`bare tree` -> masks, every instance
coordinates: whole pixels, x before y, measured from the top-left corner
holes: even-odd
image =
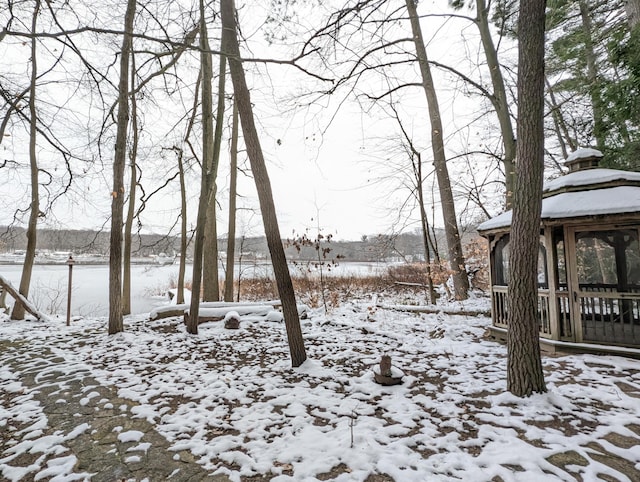
[[[285,321],[292,363],[293,367],[298,367],[306,360],[306,356],[295,296],[281,237],[269,178],[253,115],[250,95],[241,61],[237,36],[237,27],[233,0],[221,0],[221,13],[223,28],[223,50],[228,56],[235,97],[243,131],[245,143],[258,194],[264,227]]]
[[[518,117],[517,124],[518,146],[518,162],[513,209],[513,218],[510,238],[511,248],[508,306],[509,331],[508,336],[507,389],[515,395],[522,397],[546,390],[540,355],[537,302],[537,270],[540,228],[544,158],[544,41],[546,0],[531,0],[526,2],[521,2],[518,26],[519,38],[518,83]]]
[[[39,172],[36,149],[37,137],[36,87],[38,75],[37,60],[37,38],[31,37],[31,69],[28,104],[29,108],[29,153],[31,182],[30,183],[31,193],[30,212],[27,230],[27,245],[19,288],[19,292],[26,298],[29,293],[31,278],[36,251],[37,231],[37,222],[40,215]],[[17,299],[11,314],[12,319],[20,320],[24,318],[26,308]],[[31,21],[31,32],[36,32],[37,20],[41,5],[40,0],[36,0]]]
[[[216,115],[216,121],[213,142],[213,150],[211,160],[211,166],[209,202],[207,216],[204,252],[204,263],[207,268],[204,272],[203,279],[203,301],[218,301],[220,297],[218,259],[217,225],[216,212],[217,182],[216,182],[220,156],[222,137],[222,129],[224,120],[225,100],[226,68],[226,58],[220,54],[219,61],[218,97]]]
[[[132,140],[129,153],[130,169],[130,181],[128,197],[128,206],[126,219],[124,227],[124,240],[123,279],[123,292],[122,307],[123,315],[131,314],[131,266],[132,244],[132,230],[135,213],[135,204],[136,188],[138,180],[138,170],[136,161],[138,148],[138,123],[135,77],[136,68],[135,61],[135,55],[132,48],[131,57],[131,122]]]
[[[478,82],[474,81],[454,68],[447,66],[440,66],[444,69],[453,73],[475,88],[486,98],[491,102],[499,122],[503,149],[501,160],[504,170],[505,188],[505,203],[507,208],[511,207],[515,175],[516,142],[507,95],[506,85],[503,74],[503,66],[499,63],[498,52],[492,36],[490,24],[490,7],[492,2],[481,0],[469,2],[465,0],[448,0],[455,9],[460,9],[466,4],[475,5],[476,17],[468,19],[477,26],[491,80],[491,90]]]
[[[227,239],[226,271],[225,275],[224,296],[224,301],[233,302],[233,292],[235,260],[236,213],[237,195],[237,177],[238,137],[238,132],[239,128],[238,121],[238,111],[237,104],[234,99],[233,109],[231,142],[230,151],[230,175],[229,198],[228,230]]]
[[[192,293],[189,314],[189,320],[187,324],[187,331],[192,334],[198,334],[199,305],[201,294],[203,263],[203,256],[205,243],[207,214],[209,203],[209,196],[211,192],[213,157],[213,130],[212,81],[213,77],[212,60],[212,53],[209,46],[205,6],[204,0],[200,0],[199,4],[200,16],[200,53],[202,84],[201,94],[202,98],[201,109],[202,113],[203,139],[201,170],[201,180],[193,258]]]
[[[123,217],[125,191],[124,186],[124,171],[126,162],[127,144],[127,132],[129,121],[129,64],[132,45],[132,37],[133,25],[136,9],[136,0],[128,0],[124,22],[124,32],[120,54],[120,77],[118,87],[118,101],[117,126],[113,167],[113,181],[111,211],[111,225],[109,271],[109,320],[108,331],[110,335],[123,331],[122,288],[122,261]]]
[[[450,182],[444,145],[443,129],[436,91],[431,73],[416,7],[414,0],[405,0],[411,23],[415,48],[422,77],[422,84],[426,95],[431,125],[431,137],[434,163],[441,201],[450,264],[451,266],[455,298],[459,300],[466,299],[468,295],[469,284],[458,227],[454,201]]]
[[[179,269],[178,274],[177,285],[176,302],[179,304],[184,303],[184,291],[186,264],[187,248],[188,244],[187,231],[187,210],[186,187],[183,159],[183,152],[181,149],[178,154],[178,161],[180,189],[180,196],[181,206],[180,215],[181,219],[180,242]]]
[[[405,128],[398,112],[394,105],[390,105],[403,136],[403,146],[411,164],[411,171],[410,175],[412,184],[411,186],[412,196],[417,200],[420,217],[421,236],[423,245],[425,263],[427,274],[428,300],[431,304],[436,302],[436,293],[434,288],[432,270],[431,265],[432,257],[431,253],[434,245],[429,229],[429,221],[426,208],[424,192],[425,188],[424,184],[428,174],[424,172],[421,152],[415,146],[411,137]]]

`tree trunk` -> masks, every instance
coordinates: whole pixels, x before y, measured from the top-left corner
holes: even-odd
[[[237,104],[234,99],[232,126],[232,132],[230,154],[230,174],[228,226],[227,245],[226,268],[224,292],[224,301],[233,302],[233,291],[235,260],[236,211],[237,183],[237,167],[238,145],[238,111]]]
[[[570,135],[559,105],[556,99],[553,88],[545,75],[545,83],[548,95],[549,111],[551,112],[557,137],[565,160],[570,153],[566,146],[568,146],[571,152],[575,151],[578,147],[574,138]]]
[[[176,303],[180,304],[184,303],[184,289],[186,265],[187,245],[187,210],[186,187],[183,160],[183,151],[181,148],[178,153],[178,162],[180,189],[181,201],[181,226],[180,249],[179,267],[177,283],[177,295]]]
[[[518,163],[511,232],[511,252],[508,300],[508,337],[507,389],[515,395],[522,397],[546,390],[540,355],[537,304],[537,274],[544,161],[544,50],[545,0],[531,0],[520,4],[520,14],[518,28],[519,36],[518,89],[518,120],[517,124],[518,150]]]
[[[496,49],[491,34],[488,15],[489,9],[485,0],[476,0],[477,23],[491,78],[494,96],[493,103],[500,126],[504,151],[503,163],[505,174],[506,196],[505,202],[507,209],[511,208],[515,177],[516,141],[508,105],[504,80]]]
[[[626,0],[625,5],[626,12],[629,25],[632,31],[640,22],[640,0]]]
[[[31,70],[28,107],[30,116],[29,133],[29,150],[31,185],[31,195],[30,212],[27,230],[27,243],[25,256],[19,288],[19,293],[28,299],[29,290],[36,251],[37,233],[37,221],[40,214],[39,197],[39,172],[36,152],[37,128],[36,96],[37,68],[37,41],[35,37],[31,39]],[[23,304],[16,300],[11,314],[11,319],[18,320],[24,319],[25,311]],[[37,24],[37,18],[40,8],[40,0],[36,0],[31,23],[31,32],[35,33]]]
[[[203,257],[205,238],[207,211],[210,191],[209,176],[212,164],[213,146],[213,123],[212,90],[211,85],[213,76],[212,69],[212,62],[208,39],[208,31],[206,23],[204,0],[200,0],[200,51],[202,83],[202,108],[203,142],[201,183],[196,226],[193,261],[192,290],[187,331],[192,334],[198,334],[198,323],[201,283],[202,281]]]
[[[422,166],[422,160],[419,153],[415,153],[417,158],[416,175],[418,199],[421,221],[422,237],[427,273],[428,299],[430,304],[436,304],[436,295],[433,282],[433,278],[431,266],[430,240],[429,225],[425,205]]]
[[[216,117],[216,123],[213,144],[212,162],[209,187],[210,191],[207,217],[204,253],[204,263],[207,268],[204,272],[203,281],[203,301],[218,301],[220,297],[218,262],[218,253],[216,207],[217,187],[216,180],[220,156],[225,105],[226,58],[221,54],[219,69],[218,97]]]
[[[132,33],[136,7],[136,0],[128,0],[125,18],[124,32],[120,60],[120,77],[118,87],[118,102],[117,127],[113,168],[113,185],[112,194],[110,246],[109,275],[109,315],[108,334],[114,334],[123,331],[122,297],[122,242],[124,195],[124,171],[126,162],[127,140],[127,133],[129,118],[128,91],[129,79],[129,58],[132,47]]]
[[[426,95],[431,125],[431,137],[436,175],[438,183],[450,264],[452,272],[455,296],[457,300],[467,299],[469,285],[458,227],[452,191],[446,161],[443,138],[443,130],[437,97],[429,65],[416,7],[414,0],[405,0],[410,19],[415,47],[421,72],[424,90]]]
[[[284,316],[293,367],[299,367],[306,359],[306,355],[293,287],[280,234],[270,183],[253,115],[249,91],[241,62],[236,30],[235,10],[233,0],[221,0],[221,13],[223,28],[223,38],[227,38],[223,51],[228,53],[231,74],[246,147],[258,194],[264,227]]]
[[[185,177],[184,164],[184,150],[178,147],[178,163],[181,197],[181,235],[180,252],[177,293],[177,303],[184,303],[184,296],[186,264],[187,251],[188,247],[187,230],[187,198]],[[197,114],[198,99],[200,94],[200,88],[202,80],[202,69],[200,69],[195,88],[192,111],[184,138],[184,144],[189,144],[189,140]]]
[[[603,117],[603,105],[598,78],[598,70],[592,37],[592,26],[589,6],[586,1],[580,0],[579,5],[584,35],[585,55],[587,66],[587,78],[589,82],[589,90],[593,112],[594,126],[594,134],[598,150],[604,152],[605,148],[606,129]]]
[[[122,311],[123,315],[127,315],[131,313],[131,262],[132,240],[132,233],[133,221],[135,213],[135,200],[137,180],[137,167],[136,163],[138,140],[137,105],[135,94],[135,55],[132,50],[131,55],[131,111],[132,133],[133,138],[131,148],[129,155],[130,161],[130,183],[128,207],[124,230],[123,294],[122,305]]]

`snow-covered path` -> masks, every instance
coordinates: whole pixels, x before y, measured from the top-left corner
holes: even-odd
[[[179,319],[149,321],[141,317],[129,319],[124,333],[108,338],[104,320],[83,320],[68,328],[62,323],[0,323],[0,339],[18,348],[0,351],[0,387],[3,399],[0,420],[6,438],[0,458],[0,474],[9,479],[14,470],[10,456],[28,437],[39,438],[18,421],[29,413],[29,423],[51,423],[39,413],[34,391],[49,378],[37,376],[30,388],[25,381],[26,370],[15,357],[18,349],[33,353],[49,349],[51,370],[68,374],[68,379],[87,377],[100,387],[81,394],[98,418],[114,412],[117,405],[100,390],[105,387],[125,403],[125,418],[145,421],[169,442],[169,451],[191,455],[207,473],[227,476],[232,480],[446,481],[455,480],[535,481],[556,480],[640,480],[640,361],[586,355],[543,358],[549,393],[522,400],[505,393],[506,348],[482,338],[489,321],[484,317],[408,313],[372,308],[370,303],[348,303],[328,315],[317,312],[302,324],[309,359],[301,368],[291,369],[283,323],[244,320],[240,330],[225,330],[220,322],[201,325],[199,336],[187,335]],[[407,373],[401,386],[385,387],[375,384],[371,368],[384,353]],[[83,479],[79,469],[60,464],[57,480]],[[62,439],[58,457],[74,455]],[[46,467],[44,458],[30,476]],[[93,422],[85,430],[96,430]]]

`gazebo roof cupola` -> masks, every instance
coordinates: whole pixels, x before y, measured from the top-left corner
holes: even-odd
[[[603,158],[603,154],[598,150],[591,148],[579,148],[568,156],[564,164],[569,168],[569,172],[581,171],[582,170],[598,168],[600,160]]]

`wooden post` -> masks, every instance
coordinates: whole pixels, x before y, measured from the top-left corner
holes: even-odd
[[[571,319],[573,342],[582,343],[583,339],[582,312],[580,303],[581,297],[578,274],[577,263],[576,240],[576,231],[582,227],[570,227],[564,226],[565,253],[565,262],[567,269],[567,277]],[[585,226],[584,231],[590,228]]]
[[[557,290],[558,292],[558,260],[554,237],[554,226],[544,226],[544,240],[547,256],[547,277],[549,293],[549,320],[552,340],[560,340],[560,328]],[[566,261],[565,263],[565,271],[566,269]]]
[[[72,271],[74,263],[74,259],[70,253],[68,260],[66,262],[69,267],[68,282],[68,293],[67,302],[66,325],[70,326],[71,303],[72,289]]]

